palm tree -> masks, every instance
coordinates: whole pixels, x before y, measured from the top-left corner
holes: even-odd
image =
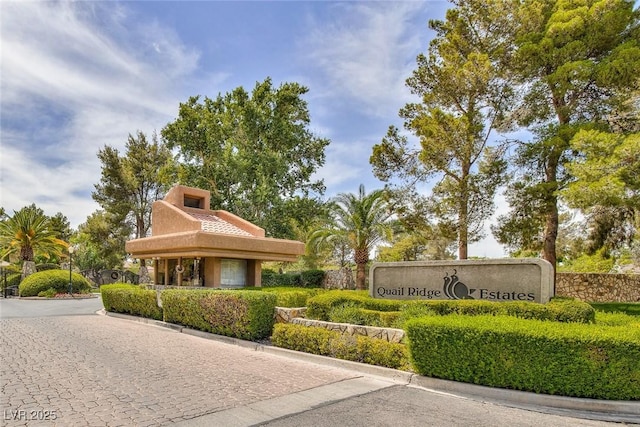
[[[331,200],[330,211],[330,222],[317,230],[312,234],[309,244],[317,248],[320,244],[345,241],[354,252],[354,259],[356,266],[356,289],[365,289],[366,275],[365,271],[369,258],[370,251],[378,244],[391,238],[392,228],[390,221],[391,213],[388,204],[384,198],[384,190],[375,190],[369,194],[365,193],[364,185],[360,184],[358,195],[347,193],[341,193]]]
[[[69,244],[56,237],[56,232],[50,224],[50,219],[34,206],[21,209],[0,223],[0,247],[2,251],[1,255],[2,259],[11,254],[18,253],[19,260],[23,263],[23,278],[35,271],[34,260],[36,253],[47,258],[51,255],[61,256]]]

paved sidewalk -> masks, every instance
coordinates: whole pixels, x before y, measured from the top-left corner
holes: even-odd
[[[191,419],[222,410],[246,405],[361,376],[356,372],[299,361],[210,340],[204,340],[162,328],[107,316],[71,316],[0,320],[0,348],[2,363],[0,370],[1,397],[0,406],[2,425],[11,426],[39,425],[80,426],[161,426]],[[37,420],[46,417],[45,423]]]

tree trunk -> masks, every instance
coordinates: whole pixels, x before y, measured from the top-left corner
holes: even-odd
[[[458,258],[465,261],[468,257],[468,241],[469,231],[468,233],[469,225],[468,213],[469,199],[469,193],[467,187],[467,183],[470,167],[470,163],[466,163],[463,167],[462,176],[462,180],[460,184],[460,198],[458,210]]]
[[[361,290],[366,290],[366,265],[369,259],[368,250],[364,249],[355,249],[354,259],[356,264],[356,289]]]
[[[557,204],[553,204],[549,206],[549,210],[546,215],[546,220],[544,232],[543,259],[547,260],[553,267],[555,272],[556,262],[556,243],[558,232],[559,222],[559,218]]]
[[[33,261],[25,261],[27,260],[23,261],[22,272],[21,280],[23,280],[28,276],[36,272],[37,271],[35,262]]]
[[[543,248],[543,259],[547,260],[552,266],[555,273],[556,263],[556,242],[558,234],[559,224],[558,203],[556,193],[558,187],[557,174],[559,162],[562,150],[561,147],[556,147],[549,156],[547,164],[545,168],[545,179],[549,192],[547,196]]]

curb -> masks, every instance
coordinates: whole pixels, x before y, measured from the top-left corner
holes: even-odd
[[[173,331],[267,353],[337,368],[356,371],[365,375],[412,387],[416,387],[438,392],[453,394],[473,400],[498,404],[504,406],[551,414],[592,420],[625,423],[640,424],[640,401],[614,401],[549,395],[515,390],[496,388],[428,377],[413,373],[389,368],[306,353],[209,333],[157,320],[118,313],[107,312],[102,308],[96,314],[114,317],[169,329]]]
[[[14,298],[21,300],[28,300],[49,301],[72,300],[82,300],[98,298],[98,295],[92,294],[88,296],[80,296],[80,295],[72,297],[51,297],[53,298],[35,296],[31,297],[24,297],[14,296]]]

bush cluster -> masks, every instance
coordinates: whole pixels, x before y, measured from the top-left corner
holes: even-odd
[[[343,335],[339,332],[317,327],[306,327],[302,325],[286,324],[275,324],[271,340],[274,345],[293,350],[364,363],[404,370],[410,370],[410,365],[407,347],[403,344],[395,343],[390,343],[385,340],[363,336],[349,336]]]
[[[142,288],[136,285],[119,283],[103,285],[100,288],[103,304],[106,310],[110,312],[124,313],[159,320],[163,320],[163,310],[157,305],[157,295],[156,291]]]
[[[541,393],[588,398],[623,400],[640,400],[640,329],[521,319],[504,316],[430,316],[409,320],[405,325],[413,365],[418,373],[428,376],[476,384]]]
[[[46,291],[51,288],[57,293],[67,293],[69,290],[69,279],[70,281],[69,271],[65,270],[46,270],[31,274],[22,281],[19,286],[19,292],[20,296],[25,297],[37,296],[41,292]],[[72,293],[88,293],[91,288],[90,283],[81,275],[77,273],[71,273]]]
[[[622,312],[631,315],[636,316],[640,316],[640,303],[589,303],[595,310],[605,312]]]
[[[165,321],[212,333],[250,340],[258,340],[270,336],[273,327],[277,296],[272,293],[242,290],[182,290],[174,289],[163,291],[161,295]]]
[[[401,313],[400,311],[381,311],[365,309],[350,305],[340,305],[331,308],[328,316],[331,322],[346,323],[357,325],[362,325],[378,327],[394,327],[400,317]]]
[[[308,310],[306,316],[311,319],[341,322],[338,318],[342,319],[349,318],[357,322],[370,320],[379,324],[368,324],[374,327],[389,321],[400,327],[402,322],[408,318],[426,314],[448,315],[453,314],[478,315],[505,315],[528,319],[547,320],[565,322],[594,323],[595,319],[595,310],[588,304],[574,299],[554,299],[546,304],[514,301],[510,302],[496,302],[481,300],[389,300],[371,298],[365,291],[351,292],[337,290],[323,293],[309,299],[307,305]],[[366,310],[372,310],[380,312],[401,312],[391,315],[378,315],[378,319]]]
[[[42,291],[38,293],[38,297],[52,298],[56,296],[57,295],[57,291],[54,289],[53,288],[49,288],[48,290]]]
[[[299,272],[278,273],[272,270],[264,269],[262,272],[262,287],[293,287],[314,288],[318,288],[322,287],[324,276],[325,274],[323,270],[310,270]]]
[[[308,299],[324,291],[324,289],[318,288],[303,288],[281,287],[248,287],[244,290],[257,290],[272,293],[277,297],[276,304],[277,307],[286,307],[290,308],[297,307],[306,307]]]
[[[393,311],[400,311],[408,302],[397,300],[387,300],[371,298],[366,291],[354,291],[332,290],[320,294],[309,299],[307,303],[307,317],[313,319],[327,321],[331,321],[331,311],[337,307],[358,307],[366,309],[386,312]]]
[[[52,263],[42,263],[37,265],[36,266],[36,271],[41,272],[39,271],[53,270],[60,269],[60,265]]]

